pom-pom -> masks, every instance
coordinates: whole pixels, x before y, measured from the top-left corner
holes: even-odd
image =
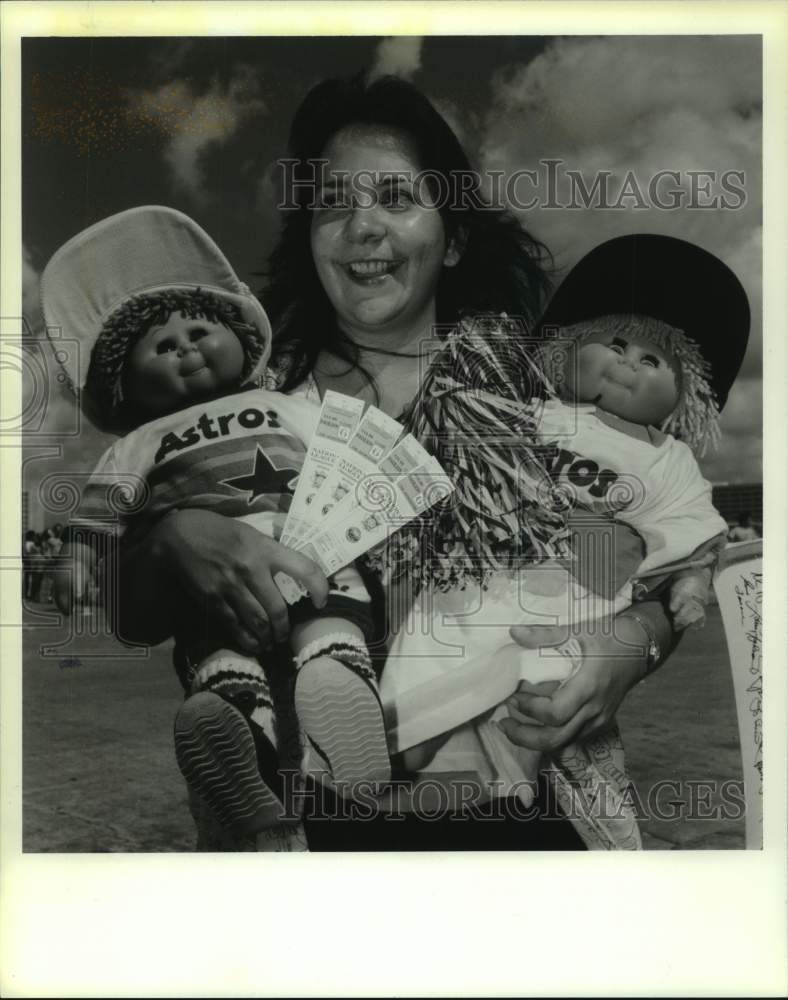
[[[436,457],[456,487],[452,495],[398,532],[375,554],[376,568],[384,570],[392,582],[407,576],[417,589],[428,586],[440,590],[462,588],[473,582],[485,586],[492,573],[536,562],[568,555],[567,505],[563,494],[556,489],[544,466],[536,439],[544,400],[553,393],[550,384],[529,356],[523,322],[498,315],[463,321],[432,364],[405,419],[405,427]]]

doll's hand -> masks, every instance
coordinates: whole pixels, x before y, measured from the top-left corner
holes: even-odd
[[[622,616],[616,619],[616,629],[612,636],[588,632],[577,637],[583,654],[583,666],[562,685],[556,688],[555,684],[530,685],[524,682],[506,702],[511,716],[499,723],[502,730],[513,743],[533,750],[552,751],[559,749],[579,738],[588,738],[608,728],[624,696],[644,674],[643,635],[640,625]],[[519,626],[511,629],[510,634],[519,645],[529,648],[560,645],[567,638],[567,632],[563,627]]]
[[[693,574],[677,578],[671,586],[669,607],[672,614],[675,628],[681,630],[688,628],[699,629],[703,627],[706,619],[705,608],[708,598],[708,577],[698,574]]]

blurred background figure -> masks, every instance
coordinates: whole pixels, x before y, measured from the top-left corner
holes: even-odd
[[[731,542],[739,542],[756,540],[762,536],[757,529],[751,522],[751,514],[748,510],[739,514],[738,524],[729,530],[728,539]]]
[[[40,600],[46,603],[53,603],[53,595],[54,573],[56,562],[63,545],[62,537],[63,527],[61,523],[57,523],[50,528],[46,529],[42,534],[41,551],[43,562],[43,570],[40,595]]]
[[[49,603],[53,602],[53,575],[58,557],[62,548],[63,524],[57,523],[39,533],[33,530],[25,531],[22,546],[23,576],[23,599],[27,601]]]
[[[40,598],[40,593],[42,578],[42,561],[41,550],[36,532],[28,529],[25,533],[23,544],[23,599],[37,602]]]

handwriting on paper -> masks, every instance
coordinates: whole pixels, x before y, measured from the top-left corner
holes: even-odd
[[[763,772],[762,747],[762,571],[747,571],[740,574],[734,588],[738,604],[741,624],[749,655],[749,673],[752,679],[745,690],[750,697],[747,705],[752,723],[752,737],[754,749],[754,766],[758,771],[762,780]],[[746,736],[742,730],[742,740]]]

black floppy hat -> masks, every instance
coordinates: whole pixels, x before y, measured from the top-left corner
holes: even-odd
[[[552,298],[539,324],[541,329],[553,326],[567,326],[599,316],[615,314],[648,315],[680,329],[696,343],[710,367],[710,382],[721,410],[743,361],[750,330],[750,311],[746,293],[733,271],[714,255],[691,243],[673,237],[651,234],[635,234],[611,239],[594,248],[573,267]]]

